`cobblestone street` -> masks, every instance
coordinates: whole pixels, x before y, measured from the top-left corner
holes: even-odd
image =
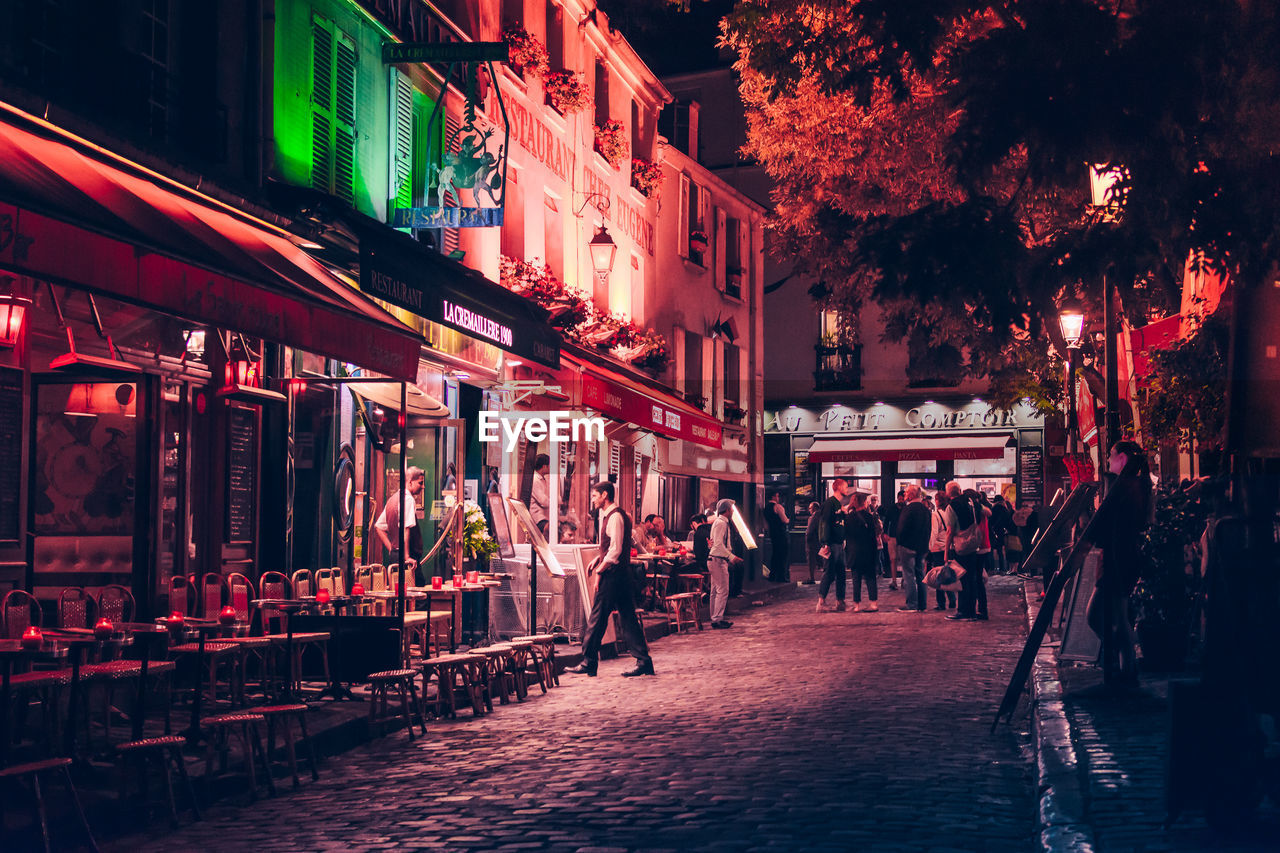
[[[603,661],[598,678],[562,675],[562,687],[479,719],[429,723],[429,738],[409,744],[402,731],[324,763],[321,781],[254,806],[222,803],[172,835],[160,824],[151,833],[105,844],[109,850],[281,850],[425,848],[456,850],[988,850],[1029,850],[1035,828],[1032,765],[1026,746],[1026,714],[990,736],[988,728],[1025,634],[1016,579],[994,578],[988,623],[944,621],[942,612],[897,613],[902,594],[882,590],[879,613],[813,613],[813,586],[789,591],[774,604],[737,616],[733,629],[663,638],[653,645],[657,678],[621,679],[631,659]]]

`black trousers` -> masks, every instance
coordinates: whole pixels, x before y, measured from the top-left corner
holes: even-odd
[[[631,654],[642,664],[652,662],[642,627],[635,613],[635,593],[632,579],[628,573],[615,567],[599,576],[599,584],[588,619],[583,648],[584,663],[598,661],[600,644],[607,628],[610,614],[614,611],[618,612],[623,638]]]
[[[976,554],[956,555],[956,559],[966,570],[965,574],[961,581],[961,587],[958,610],[959,614],[969,616],[987,614],[987,600],[985,584],[982,573],[981,555]]]
[[[789,544],[786,533],[776,539],[771,539],[772,548],[769,563],[771,582],[789,582]]]
[[[861,603],[861,589],[864,582],[867,588],[869,601],[876,602],[878,598],[878,561],[875,557],[871,559],[855,560],[852,564],[852,596],[855,603]]]

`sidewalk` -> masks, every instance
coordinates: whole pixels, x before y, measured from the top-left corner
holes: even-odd
[[[1116,695],[1103,691],[1099,667],[1057,662],[1058,635],[1051,631],[1040,651],[1032,672],[1032,712],[1040,797],[1040,850],[1112,853],[1217,850],[1257,853],[1280,850],[1280,808],[1264,802],[1255,827],[1243,827],[1230,836],[1211,831],[1201,810],[1184,810],[1172,827],[1166,827],[1165,780],[1169,747],[1169,675],[1143,674],[1139,689]],[[1024,586],[1029,626],[1039,610],[1040,583],[1030,580]]]

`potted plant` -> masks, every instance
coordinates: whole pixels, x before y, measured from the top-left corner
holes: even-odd
[[[1206,519],[1203,507],[1180,490],[1161,491],[1156,497],[1155,519],[1142,538],[1143,553],[1146,558],[1141,577],[1131,598],[1132,611],[1137,621],[1137,633],[1144,666],[1153,671],[1180,670],[1188,653],[1194,595],[1188,575],[1188,555],[1196,553]]]
[[[705,253],[709,246],[709,240],[707,234],[701,230],[692,230],[689,236],[689,246],[691,251],[700,253]]]
[[[543,80],[548,103],[561,113],[566,114],[584,111],[591,106],[591,92],[582,74],[571,71],[563,70],[545,74]]]
[[[696,408],[704,409],[706,404],[706,397],[700,394],[693,392],[685,392],[684,394],[685,400]]]
[[[608,119],[601,125],[595,125],[594,132],[594,149],[603,156],[607,161],[617,169],[628,153],[629,145],[625,137],[625,129],[623,124],[620,120]]]
[[[724,410],[724,420],[734,422],[741,422],[747,413],[745,409],[739,407],[733,404],[726,404]]]
[[[529,73],[536,77],[540,77],[547,71],[549,63],[549,55],[543,43],[520,26],[513,26],[505,30],[502,37],[509,47],[509,64],[521,74]]]
[[[664,180],[664,174],[659,164],[640,158],[633,158],[631,184],[635,188],[645,197],[655,199],[659,198],[662,184]]]

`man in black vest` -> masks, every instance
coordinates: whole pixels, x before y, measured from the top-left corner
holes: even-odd
[[[631,654],[638,660],[635,669],[622,673],[626,677],[656,674],[642,628],[635,612],[635,593],[630,564],[630,551],[632,536],[632,519],[615,504],[615,486],[608,481],[593,485],[591,492],[592,508],[599,511],[599,553],[588,566],[588,575],[595,579],[596,589],[583,644],[583,662],[567,671],[592,676],[597,674],[599,647],[612,612],[617,610],[624,639]]]

